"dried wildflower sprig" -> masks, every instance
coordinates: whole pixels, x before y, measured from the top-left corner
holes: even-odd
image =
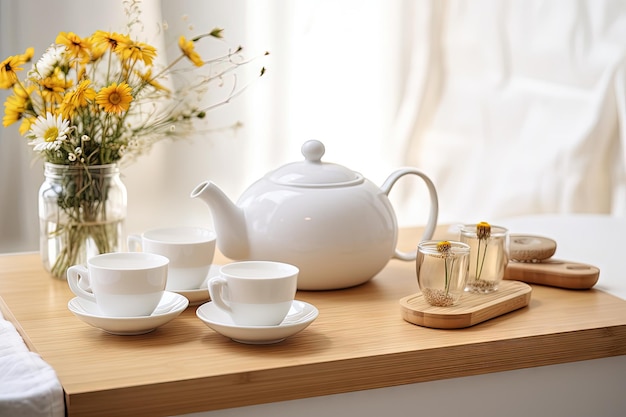
[[[451,255],[451,245],[449,241],[441,241],[437,243],[437,251],[441,254],[440,256],[444,258],[445,287],[445,294],[447,295],[449,291],[450,281],[451,281],[455,258],[452,256],[452,261],[450,267],[448,267],[448,259]]]
[[[476,225],[476,233],[478,241],[477,257],[475,279],[479,280],[482,273],[487,251],[487,248],[491,234],[491,227],[489,223],[485,222],[481,222]],[[483,251],[482,256],[482,260],[478,261],[481,255],[481,243],[484,243]]]

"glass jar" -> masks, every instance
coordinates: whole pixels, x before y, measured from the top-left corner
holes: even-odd
[[[426,302],[432,306],[445,307],[456,305],[459,301],[464,292],[466,283],[469,261],[470,248],[467,244],[454,241],[436,241],[432,240],[421,242],[418,246],[416,265],[418,285]]]
[[[469,272],[466,289],[467,291],[475,293],[490,293],[497,290],[504,275],[508,260],[508,248],[509,244],[508,231],[505,227],[493,226],[483,222],[483,223],[464,225],[461,229],[460,236],[460,240],[470,246],[470,259]]]
[[[120,251],[124,242],[124,225],[127,207],[127,190],[120,178],[119,167],[115,164],[87,166],[73,166],[45,163],[44,168],[45,179],[39,190],[40,252],[44,267],[55,278],[66,279],[66,272],[69,267],[76,264],[85,264],[87,259],[97,254]]]

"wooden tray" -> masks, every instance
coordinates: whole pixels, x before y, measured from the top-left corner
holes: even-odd
[[[451,329],[466,328],[529,305],[532,290],[530,286],[523,282],[507,280],[502,280],[498,291],[488,294],[480,294],[464,293],[458,305],[450,307],[437,307],[429,305],[423,297],[421,292],[405,297],[400,300],[402,319],[419,326],[442,329]]]
[[[505,271],[504,279],[520,281],[532,284],[537,284],[569,289],[588,289],[594,286],[598,282],[600,271],[597,267],[591,265],[560,260],[550,258],[550,259],[537,263],[509,262]]]

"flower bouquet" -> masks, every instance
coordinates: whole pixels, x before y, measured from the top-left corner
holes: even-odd
[[[132,26],[140,22],[138,2],[130,2],[126,12],[130,22],[125,33],[98,31],[84,38],[72,32],[62,32],[21,80],[18,75],[33,58],[35,49],[29,48],[21,55],[10,56],[0,63],[0,88],[13,90],[4,104],[3,127],[19,123],[19,131],[45,163],[46,180],[40,191],[41,252],[45,267],[56,277],[64,278],[68,266],[86,261],[88,256],[118,250],[122,242],[122,224],[125,217],[126,191],[119,179],[119,165],[121,161],[130,161],[163,139],[187,136],[194,128],[194,121],[204,118],[208,111],[229,101],[245,89],[235,83],[220,102],[204,106],[197,105],[213,83],[220,87],[225,77],[233,74],[237,68],[250,62],[243,59],[241,46],[215,59],[204,60],[195,49],[195,43],[205,38],[222,39],[222,29],[218,28],[190,39],[181,35],[178,39],[178,56],[170,62],[159,65],[155,47],[131,37]],[[174,80],[181,86],[174,90]]]

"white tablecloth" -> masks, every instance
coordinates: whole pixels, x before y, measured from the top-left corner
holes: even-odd
[[[0,416],[15,417],[64,417],[65,413],[63,390],[55,372],[38,354],[29,351],[18,332],[12,324],[3,318],[0,312]]]

